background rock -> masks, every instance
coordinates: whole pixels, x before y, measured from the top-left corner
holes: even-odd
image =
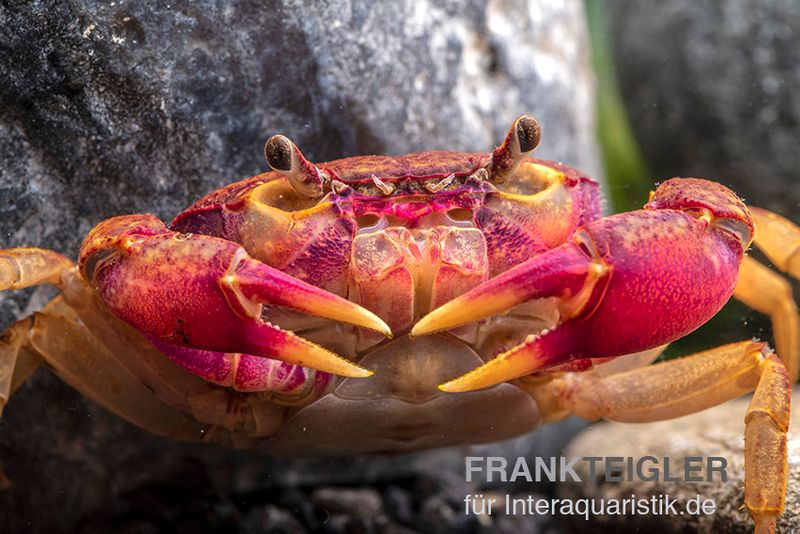
[[[578,463],[582,470],[575,469],[584,482],[559,485],[560,496],[571,498],[616,499],[628,498],[633,494],[638,498],[647,499],[655,495],[667,494],[679,500],[679,511],[687,500],[698,496],[715,501],[717,510],[713,515],[625,515],[593,517],[589,524],[577,518],[573,524],[576,531],[611,529],[617,532],[657,532],[661,533],[704,532],[749,533],[754,529],[746,510],[739,510],[744,498],[744,416],[749,400],[741,399],[696,414],[673,420],[648,424],[599,423],[576,437],[565,453],[566,457],[583,456],[617,456],[639,458],[646,456],[661,458],[668,456],[672,465],[682,466],[686,456],[723,457],[727,460],[727,482],[721,482],[716,478],[711,482],[609,482],[601,475],[594,480],[590,479],[586,463]],[[785,512],[778,521],[778,531],[787,533],[800,531],[800,430],[795,413],[791,421],[788,446],[789,462],[789,480]],[[792,406],[800,406],[800,393],[794,392]],[[683,477],[682,468],[672,472]]]
[[[800,152],[796,149],[800,134],[800,59],[800,4],[792,0],[757,0],[721,3],[709,1],[669,0],[654,4],[625,0],[608,0],[611,32],[619,85],[634,130],[657,180],[677,175],[709,177],[732,186],[747,200],[800,221]]]
[[[592,85],[582,7],[579,1],[330,2],[312,7],[295,2],[181,2],[155,7],[133,1],[99,2],[85,1],[47,3],[7,2],[0,5],[0,238],[0,246],[42,246],[74,256],[82,236],[102,218],[146,210],[168,220],[188,203],[217,186],[263,171],[262,142],[276,131],[290,135],[311,158],[319,161],[361,153],[441,149],[487,150],[499,141],[515,116],[528,111],[540,117],[546,132],[538,156],[568,162],[597,177],[599,169],[593,134]],[[395,458],[352,458],[336,462],[276,460],[212,448],[175,444],[134,429],[78,395],[42,369],[13,397],[0,422],[0,461],[14,486],[0,495],[0,523],[5,531],[62,531],[74,528],[103,531],[111,525],[144,531],[192,516],[204,519],[190,524],[200,529],[227,528],[244,514],[252,524],[273,517],[280,524],[294,524],[263,500],[279,487],[325,484],[355,484],[460,466],[460,451]],[[23,291],[2,300],[0,319],[5,326],[44,303],[51,291]],[[175,493],[183,493],[193,507],[176,511]],[[302,504],[288,505],[291,510],[307,509],[308,494]]]

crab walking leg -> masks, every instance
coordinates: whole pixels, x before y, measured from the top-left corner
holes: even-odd
[[[791,275],[796,278],[800,279],[800,228],[789,220],[775,213],[759,208],[750,206],[750,211],[756,226],[755,243],[779,269]]]
[[[48,283],[59,285],[61,276],[64,271],[71,268],[73,264],[69,259],[51,250],[32,248],[13,248],[11,249],[0,250],[0,291],[8,289],[14,290],[36,285]]]
[[[767,267],[750,257],[745,257],[740,268],[738,281],[734,293],[736,298],[757,311],[771,317],[777,352],[782,357],[792,383],[797,381],[800,364],[800,316],[792,294],[792,287],[788,281]]]
[[[73,264],[69,259],[51,250],[35,248],[13,248],[0,251],[0,291],[22,289],[30,286],[49,283],[61,287],[63,273],[72,268]],[[33,319],[27,318],[12,325],[4,332],[0,341],[0,414],[13,393],[36,369],[41,362],[41,358],[28,344],[29,333]]]
[[[41,357],[29,346],[29,332],[33,322],[33,318],[27,318],[15,323],[5,331],[0,339],[0,416],[10,397],[19,387],[38,367],[42,361]]]
[[[0,365],[5,366],[9,356],[17,358],[9,392],[13,393],[32,370],[30,366],[35,361],[44,361],[60,378],[89,398],[123,418],[158,435],[200,440],[202,426],[187,415],[161,401],[137,379],[117,363],[107,349],[95,339],[83,325],[78,322],[74,311],[59,297],[53,300],[43,311],[16,323],[9,329],[0,344]]]
[[[746,472],[745,489],[745,505],[756,523],[756,532],[774,532],[777,518],[784,510],[788,468],[787,453],[787,434],[790,416],[791,383],[783,364],[774,354],[760,362],[761,376],[745,418],[745,468]]]
[[[599,377],[571,372],[542,386],[535,396],[553,396],[556,400],[550,410],[563,410],[587,419],[603,419],[633,423],[658,421],[679,417],[717,405],[756,390],[745,417],[745,505],[756,523],[756,532],[774,532],[776,518],[783,512],[788,466],[786,438],[788,428],[791,388],[785,366],[766,344],[746,341],[719,347],[689,356],[622,373]]]

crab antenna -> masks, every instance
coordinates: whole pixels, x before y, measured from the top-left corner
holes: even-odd
[[[541,127],[536,119],[527,115],[523,115],[517,118],[509,130],[502,144],[492,152],[487,168],[490,180],[501,184],[508,176],[514,172],[527,155],[533,152],[539,144],[541,139]]]
[[[266,142],[264,151],[267,162],[273,170],[286,176],[292,186],[298,193],[311,197],[321,197],[323,192],[323,183],[327,177],[323,172],[306,159],[294,143],[284,135],[274,135]]]

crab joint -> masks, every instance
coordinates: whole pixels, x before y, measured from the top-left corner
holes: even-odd
[[[321,197],[323,192],[323,184],[327,177],[324,172],[307,160],[293,142],[283,135],[274,135],[266,142],[264,151],[267,162],[273,170],[286,176],[292,186],[298,193],[311,197]]]
[[[541,139],[541,127],[536,119],[526,115],[517,118],[509,130],[503,143],[492,152],[487,169],[491,180],[498,183],[504,182],[511,173],[515,172],[521,162],[538,147]]]

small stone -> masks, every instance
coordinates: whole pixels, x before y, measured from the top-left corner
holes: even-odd
[[[373,488],[317,488],[311,495],[312,500],[318,505],[326,509],[330,515],[344,514],[356,517],[373,518],[383,514],[383,503],[379,493]]]
[[[476,515],[466,515],[463,509],[455,507],[439,496],[433,496],[425,501],[421,507],[418,521],[420,529],[425,532],[435,533],[468,532],[475,530],[479,523]]]
[[[291,513],[287,511],[272,505],[261,506],[250,510],[244,518],[240,527],[242,532],[246,534],[301,534],[307,531],[302,525]]]
[[[389,517],[401,523],[410,524],[413,520],[413,514],[412,499],[407,491],[395,485],[391,485],[384,491],[384,506]]]
[[[303,523],[309,530],[313,530],[317,529],[323,519],[327,519],[328,515],[325,511],[317,508],[311,501],[309,497],[299,490],[295,488],[288,488],[286,491],[282,491],[280,496],[276,502],[279,506],[289,511]]]
[[[447,471],[443,470],[426,473],[420,476],[415,482],[412,491],[412,495],[418,506],[427,499],[433,497],[437,497],[454,506],[463,506],[463,500],[466,495],[475,491],[475,487],[470,483],[465,480],[464,472],[462,470],[454,471]]]

